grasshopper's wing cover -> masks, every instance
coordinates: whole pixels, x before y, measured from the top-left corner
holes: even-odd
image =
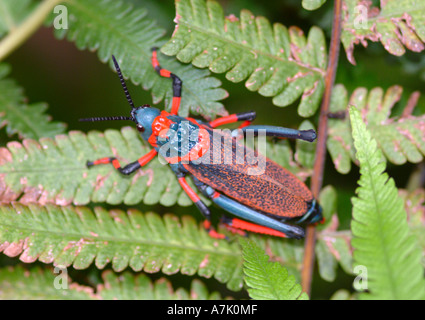
[[[238,143],[235,139],[215,131],[209,130],[211,142],[209,152],[203,156],[201,163],[194,163],[184,164],[185,168],[199,180],[217,190],[254,209],[284,218],[293,218],[301,216],[308,211],[308,202],[312,201],[313,197],[309,189],[291,173],[264,156],[260,155]]]

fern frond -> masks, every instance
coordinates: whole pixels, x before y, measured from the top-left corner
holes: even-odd
[[[164,278],[152,282],[145,274],[141,273],[135,276],[129,272],[125,272],[119,275],[115,274],[109,270],[102,273],[103,283],[99,284],[95,289],[89,286],[79,284],[75,282],[71,282],[64,269],[59,269],[55,271],[47,268],[43,269],[36,267],[27,270],[19,266],[0,269],[0,299],[8,300],[12,299],[29,300],[36,299],[51,300],[99,300],[185,300],[194,299],[198,300],[215,299],[222,299],[218,293],[209,293],[205,285],[200,281],[196,279],[192,281],[190,292],[182,288],[174,290],[170,281]],[[55,288],[55,280],[59,286]],[[66,289],[62,286],[66,285]],[[67,283],[61,283],[67,281]]]
[[[297,284],[294,276],[288,274],[288,272],[283,266],[276,262],[268,262],[269,258],[259,246],[254,241],[242,238],[240,238],[244,260],[244,280],[248,287],[248,292],[251,298],[262,300],[304,300],[308,299],[307,294],[302,292],[301,286]]]
[[[130,266],[135,271],[143,270],[152,273],[161,271],[166,274],[182,273],[188,275],[197,275],[208,278],[213,277],[217,280],[224,283],[232,290],[240,290],[242,283],[242,255],[236,243],[231,244],[226,241],[218,241],[210,237],[203,227],[199,226],[191,216],[185,216],[180,219],[167,213],[162,219],[155,213],[142,214],[134,209],[124,212],[120,210],[107,211],[101,208],[96,208],[92,211],[84,207],[59,207],[51,205],[42,206],[34,205],[25,206],[17,202],[10,205],[0,206],[0,251],[11,257],[20,256],[21,261],[28,263],[38,260],[45,263],[52,263],[56,266],[72,266],[77,269],[85,269],[93,263],[100,269],[111,263],[113,270],[119,272]]]
[[[141,84],[145,90],[151,90],[154,104],[158,103],[165,98],[167,111],[171,109],[172,97],[172,88],[170,80],[160,76],[156,73],[151,64],[151,47],[160,46],[165,42],[163,29],[158,27],[154,21],[149,18],[147,10],[140,8],[134,8],[130,5],[120,0],[70,0],[66,3],[70,17],[68,29],[55,30],[56,36],[61,39],[65,37],[74,42],[79,49],[96,50],[100,60],[109,63],[112,69],[114,67],[110,56],[115,55],[125,77],[129,77],[135,85]],[[211,77],[209,71],[197,69],[191,66],[185,66],[174,60],[162,55],[159,59],[162,66],[176,74],[183,80],[183,88],[181,104],[179,114],[187,117],[190,111],[196,114],[200,114],[208,118],[213,118],[218,115],[226,115],[227,113],[223,106],[219,101],[227,96],[227,92],[220,87],[221,83],[218,79]]]
[[[399,165],[407,162],[417,163],[423,160],[425,153],[425,141],[423,137],[425,134],[425,115],[415,116],[408,115],[397,118],[390,117],[391,111],[394,106],[400,99],[403,89],[399,86],[392,86],[384,93],[383,89],[378,87],[373,89],[368,92],[366,88],[357,88],[352,94],[349,101],[347,91],[343,85],[336,85],[333,94],[330,108],[332,112],[346,112],[348,105],[354,105],[359,109],[373,137],[377,142],[379,148],[387,159],[391,162]],[[327,141],[327,146],[334,163],[336,169],[341,173],[348,173],[351,169],[351,161],[355,161],[353,140],[350,134],[350,124],[348,117],[345,119],[329,119],[329,138]]]
[[[64,132],[66,124],[58,122],[51,122],[51,117],[43,113],[47,110],[47,105],[43,103],[29,104],[25,103],[26,98],[23,94],[23,89],[17,85],[14,80],[7,78],[11,68],[4,64],[0,64],[0,128],[6,127],[6,133],[10,136],[16,133],[22,138],[26,138],[37,139],[43,137],[53,137]]]
[[[168,222],[172,217],[161,220],[155,215],[149,215],[143,221],[138,212],[131,211],[131,217],[136,216],[130,223],[124,214],[120,211],[107,212],[101,209],[96,209],[94,218],[92,212],[86,208],[77,208],[69,207],[59,208],[47,204],[47,211],[41,207],[32,205],[28,208],[15,203],[13,207],[3,206],[4,213],[0,211],[0,247],[0,251],[5,250],[7,255],[21,255],[21,260],[31,263],[34,258],[47,263],[55,262],[71,264],[80,268],[86,267],[91,263],[90,254],[98,255],[94,259],[101,269],[108,261],[112,261],[113,266],[117,271],[125,267],[133,253],[137,255],[137,247],[141,247],[140,243],[144,243],[149,247],[149,239],[154,242],[154,257],[146,256],[150,250],[139,259],[147,259],[145,270],[151,271],[149,261],[156,261],[160,266],[154,271],[159,271],[162,265],[161,257],[171,255],[176,244],[174,237],[178,239],[177,243],[183,243],[180,249],[184,251],[187,246],[203,247],[208,251],[210,240],[208,236],[204,237],[203,232],[199,231],[191,219],[185,217],[183,227]],[[299,273],[301,269],[304,249],[302,241],[286,240],[282,246],[282,239],[260,236],[252,234],[252,238],[264,248],[274,261],[279,261],[299,282]],[[325,230],[320,232],[318,239],[326,242],[328,250],[334,255],[336,260],[344,267],[345,255],[344,247],[339,246],[338,238],[345,239],[344,232],[332,232]],[[326,208],[331,207],[327,202],[330,197],[319,197],[327,216]],[[237,249],[231,247],[236,263],[241,254]],[[180,270],[184,273],[192,274],[196,272],[195,268],[189,272]],[[137,265],[138,261],[136,256],[132,261],[133,265]],[[103,240],[102,245],[97,249],[97,243]],[[133,269],[138,270],[144,266],[134,267],[130,265]],[[157,234],[161,236],[161,241],[156,240]],[[193,263],[201,263],[204,254],[199,260]],[[239,267],[232,270],[236,273],[240,271]],[[125,242],[126,249],[122,249],[121,244]],[[170,250],[165,252],[161,245]],[[187,237],[194,240],[186,241]],[[207,238],[207,245],[203,244]],[[31,249],[27,246],[31,242]],[[81,246],[85,250],[78,250]],[[120,256],[114,259],[115,254]],[[122,265],[119,259],[123,259]],[[176,255],[181,256],[179,251]],[[154,236],[150,234],[155,231]],[[25,253],[22,257],[21,251]]]
[[[209,300],[211,299],[218,300],[222,299],[218,292],[210,293],[202,282],[197,279],[192,280],[190,291],[180,288],[174,290],[171,282],[163,277],[153,282],[144,274],[139,274],[136,276],[128,272],[118,275],[110,271],[106,271],[102,273],[103,284],[99,286],[96,295],[99,299],[106,300],[192,300]]]
[[[355,65],[355,61],[353,53],[355,45],[359,43],[366,47],[368,40],[376,42],[380,41],[386,50],[393,55],[399,56],[405,54],[405,48],[415,52],[420,52],[424,50],[425,46],[425,5],[423,1],[408,0],[404,1],[381,1],[380,8],[372,6],[372,2],[368,1],[354,0],[346,0],[342,15],[344,18],[342,29],[341,40],[345,48],[348,60]]]
[[[130,205],[142,202],[146,204],[154,204],[159,203],[166,206],[177,204],[184,206],[192,204],[190,200],[180,187],[175,176],[168,166],[155,159],[131,176],[124,176],[114,169],[112,165],[97,166],[87,169],[86,161],[105,157],[116,156],[122,164],[126,164],[139,158],[150,150],[142,140],[137,130],[129,127],[123,127],[120,132],[116,130],[107,130],[103,133],[93,131],[86,134],[75,131],[71,132],[67,135],[59,135],[54,139],[44,138],[37,141],[25,139],[22,143],[16,142],[7,143],[7,148],[0,148],[0,202],[7,203],[18,199],[24,203],[54,203],[60,205],[67,205],[71,203],[82,205],[92,202],[106,202],[110,204],[124,203]],[[302,167],[294,161],[292,149],[286,140],[275,144],[267,142],[267,156],[297,174],[304,180],[312,173],[311,169]],[[207,204],[210,200],[204,199]]]
[[[42,269],[39,267],[33,267],[28,270],[20,266],[0,268],[0,299],[5,300],[85,300],[94,298],[92,288],[74,283],[62,283],[64,278],[60,278],[59,284],[64,286],[68,285],[68,289],[59,289],[55,288],[55,278],[61,275],[61,270],[54,274],[54,270]]]
[[[239,82],[247,79],[245,86],[252,91],[257,91],[264,96],[273,97],[273,103],[278,106],[288,106],[301,97],[301,102],[298,109],[300,115],[306,117],[313,115],[317,109],[324,89],[324,83],[323,79],[327,63],[326,48],[324,34],[319,28],[313,27],[306,38],[301,30],[296,27],[287,28],[276,22],[272,27],[265,17],[256,17],[247,10],[243,10],[239,19],[232,15],[225,18],[221,7],[216,1],[194,0],[176,1],[176,28],[170,41],[161,49],[165,54],[174,55],[183,62],[190,62],[200,68],[207,68],[216,73],[226,73],[226,78],[233,82]]]
[[[393,179],[389,178],[385,171],[385,164],[382,160],[382,153],[377,147],[377,143],[366,128],[360,113],[355,107],[350,107],[350,117],[355,147],[357,151],[356,156],[360,164],[360,174],[359,187],[356,191],[358,197],[352,198],[353,208],[353,217],[351,228],[353,234],[352,245],[354,249],[354,264],[366,267],[368,276],[367,280],[369,293],[360,294],[360,298],[389,299],[425,299],[425,284],[421,259],[421,252],[416,238],[410,234],[406,219],[406,213],[403,207],[402,198],[398,196],[398,192]]]

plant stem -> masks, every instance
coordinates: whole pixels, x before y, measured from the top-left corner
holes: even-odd
[[[43,23],[48,15],[53,9],[57,5],[64,0],[45,0],[35,9],[23,23],[16,28],[11,31],[0,43],[0,62],[4,59],[18,47],[28,39]]]
[[[334,9],[334,14],[330,47],[329,52],[329,62],[327,72],[325,79],[325,90],[321,106],[318,130],[318,138],[315,157],[314,172],[311,182],[311,189],[315,198],[319,197],[320,190],[322,186],[326,153],[326,146],[328,126],[328,114],[332,91],[335,78],[339,55],[341,28],[341,12],[342,0],[335,0]],[[309,225],[306,231],[305,250],[303,264],[303,268],[301,274],[303,291],[310,295],[311,290],[311,283],[315,257],[315,253],[316,231],[314,225]]]

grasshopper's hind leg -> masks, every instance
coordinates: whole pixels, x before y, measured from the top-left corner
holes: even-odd
[[[242,219],[225,217],[222,221],[231,228],[233,229],[265,234],[279,237],[300,239],[304,237],[305,233],[303,228],[281,222],[238,202],[237,201],[219,193],[211,187],[203,183],[194,177],[193,178],[195,185],[218,206],[230,213]],[[248,220],[252,222],[243,221],[245,220]]]

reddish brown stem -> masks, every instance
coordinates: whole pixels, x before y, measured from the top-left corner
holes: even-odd
[[[334,14],[332,32],[329,54],[329,62],[325,80],[325,89],[321,106],[318,129],[318,138],[317,142],[314,168],[314,173],[311,182],[311,189],[315,198],[318,198],[320,190],[322,186],[325,161],[326,157],[326,147],[328,124],[328,114],[332,90],[335,78],[339,54],[341,29],[341,12],[342,0],[335,0],[334,9]],[[316,233],[314,225],[309,225],[306,231],[305,250],[303,264],[303,268],[301,273],[303,290],[310,295],[311,289],[311,283],[315,257],[315,251]]]

